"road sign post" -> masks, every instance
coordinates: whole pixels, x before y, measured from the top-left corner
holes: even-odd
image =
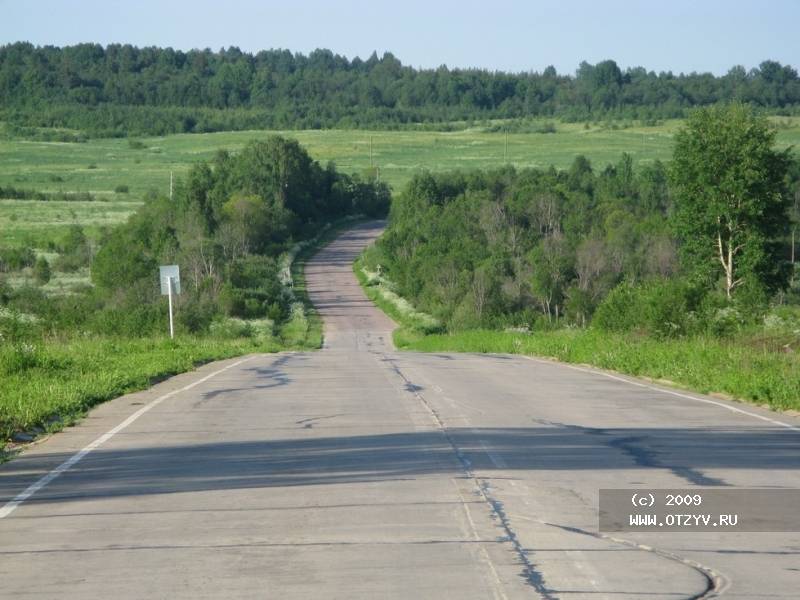
[[[169,325],[170,337],[174,339],[173,295],[174,294],[180,294],[180,280],[179,267],[176,265],[159,266],[161,294],[168,296],[169,314]]]
[[[169,315],[169,326],[170,336],[172,340],[174,337],[173,309],[173,302],[172,298],[173,292],[173,278],[168,276],[168,293]]]

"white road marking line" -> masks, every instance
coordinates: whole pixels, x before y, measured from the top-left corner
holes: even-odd
[[[167,399],[192,388],[231,368],[238,366],[254,357],[248,357],[222,368],[190,384],[161,396],[141,408],[111,430],[99,437],[31,485],[8,502],[0,510],[0,519],[7,517],[18,507],[37,492],[49,484],[57,477],[71,468],[91,452],[105,443],[118,433],[125,429],[143,415]]]
[[[697,397],[653,386],[624,378],[600,371],[588,369],[565,363],[548,361],[528,356],[518,355],[525,359],[542,364],[554,364],[582,372],[595,375],[600,375],[611,379],[658,392],[698,402],[714,405],[733,412],[759,419],[800,433],[800,427],[748,411],[720,402],[709,399]]]

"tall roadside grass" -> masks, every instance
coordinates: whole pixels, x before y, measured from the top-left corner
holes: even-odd
[[[526,354],[552,358],[563,362],[584,364],[662,381],[705,393],[721,393],[734,398],[767,405],[771,408],[800,410],[800,358],[794,354],[755,349],[736,341],[702,337],[659,340],[631,335],[615,334],[588,329],[565,329],[525,334],[520,333],[478,330],[441,335],[430,335],[411,340],[403,345],[403,349],[429,352],[442,351]]]
[[[379,267],[374,266],[375,258],[372,254],[374,247],[370,247],[355,262],[353,266],[355,274],[367,297],[396,322],[402,326],[393,333],[394,342],[397,347],[402,347],[429,334],[443,332],[444,328],[441,322],[431,315],[417,310],[412,304],[398,294],[393,283],[382,276],[379,272]]]
[[[0,448],[18,432],[38,433],[56,430],[75,421],[94,405],[126,393],[147,388],[156,380],[190,370],[203,363],[255,352],[275,351],[281,348],[273,342],[261,343],[257,337],[230,339],[200,338],[187,336],[174,339],[82,339],[33,343],[3,344],[0,348]]]

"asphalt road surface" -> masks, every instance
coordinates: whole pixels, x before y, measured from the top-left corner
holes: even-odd
[[[0,468],[0,597],[77,599],[200,598],[506,598],[665,599],[715,597],[747,599],[800,597],[800,533],[597,533],[598,489],[623,487],[656,488],[725,486],[800,487],[800,423],[790,417],[652,386],[551,362],[499,355],[400,353],[391,348],[391,322],[365,299],[351,271],[352,258],[380,232],[380,223],[356,227],[322,251],[306,268],[312,297],[325,319],[326,341],[323,351],[254,356],[216,363],[98,407],[81,424],[36,445]]]

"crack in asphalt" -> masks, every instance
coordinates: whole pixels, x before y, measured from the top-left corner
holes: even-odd
[[[437,411],[420,392],[423,388],[413,383],[403,372],[394,360],[382,353],[373,353],[382,361],[390,365],[390,370],[402,379],[404,383],[403,390],[412,395],[423,405],[433,418],[438,429],[443,435],[454,452],[466,477],[472,481],[475,486],[477,493],[484,501],[500,525],[505,534],[504,541],[510,543],[523,567],[523,575],[526,581],[546,600],[557,600],[557,596],[546,586],[543,576],[537,569],[529,557],[529,553],[523,547],[506,514],[501,501],[492,494],[489,482],[478,477],[473,470],[470,462],[455,442]]]
[[[547,587],[543,577],[529,557],[531,551],[524,548],[511,524],[502,502],[492,494],[489,481],[479,477],[474,472],[470,462],[453,439],[439,414],[421,393],[422,387],[412,382],[393,359],[382,353],[373,353],[390,366],[391,370],[404,381],[404,391],[413,395],[433,417],[439,430],[444,436],[455,453],[467,478],[473,481],[481,497],[490,508],[523,565],[525,580],[546,600],[557,600],[556,591]],[[724,575],[705,565],[672,552],[601,533],[596,533],[578,528],[529,519],[542,525],[613,542],[636,550],[649,552],[664,559],[684,565],[700,574],[706,582],[706,587],[699,593],[686,596],[686,600],[707,600],[720,597],[730,587],[730,581]],[[688,480],[702,479],[706,484],[727,485],[723,482],[712,479],[698,473],[688,474],[674,467],[657,464],[655,452],[636,445],[641,439],[618,438],[610,440],[609,445],[627,454],[640,466],[666,468]],[[550,426],[581,430],[590,435],[609,435],[606,430],[559,423],[547,422]]]

